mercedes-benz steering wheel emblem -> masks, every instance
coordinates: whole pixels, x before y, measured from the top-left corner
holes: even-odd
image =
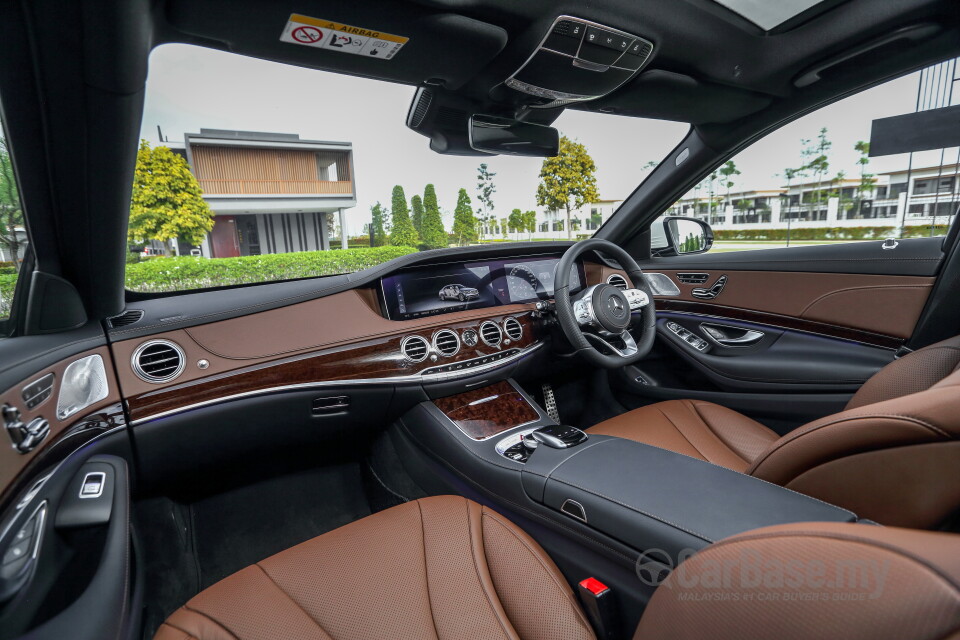
[[[608,300],[608,309],[615,317],[619,318],[623,317],[625,311],[625,307],[621,299],[617,296],[611,296]]]

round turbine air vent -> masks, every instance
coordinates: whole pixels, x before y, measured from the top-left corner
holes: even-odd
[[[512,340],[516,342],[523,336],[523,328],[520,322],[515,318],[510,317],[503,324],[504,333]]]
[[[412,335],[403,339],[400,348],[404,356],[409,360],[415,363],[421,362],[427,358],[430,346],[427,340],[417,335]]]
[[[460,338],[456,333],[448,329],[443,329],[435,333],[433,340],[433,344],[436,351],[447,357],[455,355],[460,349]]]
[[[499,325],[491,321],[485,321],[480,325],[479,330],[481,338],[485,344],[492,347],[496,347],[500,345],[503,336]]]
[[[178,377],[184,370],[186,358],[182,348],[177,344],[167,340],[152,340],[139,345],[132,356],[132,366],[136,375],[146,382],[157,383],[167,382]]]
[[[629,289],[628,284],[625,278],[619,274],[612,274],[607,278],[606,282],[622,290]]]

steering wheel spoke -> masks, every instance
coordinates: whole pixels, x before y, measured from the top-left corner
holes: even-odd
[[[629,331],[625,330],[621,334],[607,338],[601,335],[590,332],[584,332],[585,338],[594,343],[621,357],[626,358],[634,356],[638,351],[638,347],[632,335]],[[611,341],[619,341],[619,344],[615,344]]]

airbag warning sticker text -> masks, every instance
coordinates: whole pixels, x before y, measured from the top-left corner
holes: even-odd
[[[408,42],[408,38],[296,14],[292,13],[280,37],[280,41],[368,57],[389,60]]]

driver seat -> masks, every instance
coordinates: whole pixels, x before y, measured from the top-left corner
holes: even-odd
[[[625,438],[676,452],[763,479],[848,509],[883,524],[916,528],[932,528],[941,524],[960,508],[960,379],[960,336],[915,351],[893,362],[871,377],[848,403],[844,411],[808,423],[782,437],[760,423],[721,405],[699,400],[671,400],[638,408],[587,429],[587,433]]]

